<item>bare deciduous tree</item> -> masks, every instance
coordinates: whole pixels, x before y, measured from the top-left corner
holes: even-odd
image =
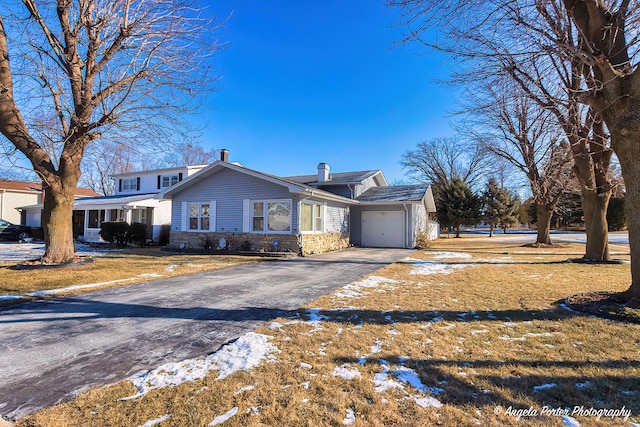
[[[419,38],[425,29],[435,24],[445,36],[438,39],[438,44],[420,37],[420,41],[433,47],[451,52],[463,60],[464,68],[454,75],[454,81],[476,84],[492,79],[497,75],[508,77],[521,87],[524,93],[553,115],[571,146],[575,173],[580,183],[587,236],[587,242],[584,259],[603,261],[609,260],[606,212],[611,192],[609,168],[612,152],[606,132],[599,115],[581,105],[580,92],[585,86],[585,80],[592,71],[578,56],[568,52],[570,47],[576,49],[581,43],[577,30],[565,10],[562,0],[532,1],[519,0],[507,2],[488,1],[470,8],[468,2],[450,2],[443,5],[427,0],[394,2],[404,8],[405,18],[410,26],[410,38]],[[433,12],[443,8],[460,18],[445,23]]]
[[[483,100],[476,103],[482,106],[474,110],[474,119],[467,123],[467,132],[481,147],[494,155],[507,161],[527,176],[537,214],[537,244],[552,244],[550,233],[551,218],[558,202],[571,178],[571,164],[570,149],[567,143],[562,143],[560,130],[553,126],[553,117],[548,111],[540,109],[538,105],[516,87],[510,87],[497,82],[486,86]]]
[[[569,53],[575,55],[594,71],[587,81],[587,90],[582,93],[582,101],[586,103],[598,114],[602,117],[611,135],[611,144],[620,162],[626,190],[625,208],[627,219],[631,257],[632,283],[626,294],[627,299],[640,299],[640,217],[637,213],[640,208],[640,115],[640,67],[640,7],[639,3],[626,0],[564,0],[564,4],[571,19],[578,28],[581,42],[578,46],[564,46]]]
[[[105,2],[94,0],[23,0],[7,4],[0,19],[0,131],[9,143],[27,157],[42,180],[44,192],[43,223],[46,249],[42,261],[46,263],[67,262],[73,258],[74,252],[71,224],[74,190],[80,178],[82,160],[88,146],[122,135],[122,140],[139,147],[145,145],[158,152],[165,151],[162,145],[184,121],[183,114],[195,106],[190,102],[211,86],[209,59],[217,49],[213,22],[193,0],[116,0]]]
[[[414,180],[430,183],[436,187],[450,183],[452,179],[459,179],[471,186],[479,184],[483,179],[488,167],[486,160],[486,151],[470,147],[459,139],[451,137],[445,138],[436,138],[418,143],[416,149],[405,152],[402,156],[400,163],[408,172]]]

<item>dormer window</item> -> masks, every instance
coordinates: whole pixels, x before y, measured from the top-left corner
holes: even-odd
[[[174,185],[178,183],[179,182],[179,178],[178,174],[174,174],[176,175],[166,175],[162,176],[162,188],[166,188]]]
[[[122,179],[121,182],[121,191],[135,191],[139,189],[138,186],[138,179],[136,178],[132,178],[130,179]]]
[[[160,175],[157,176],[157,188],[158,190],[171,187],[176,184],[182,180],[182,173],[174,173],[176,174]]]

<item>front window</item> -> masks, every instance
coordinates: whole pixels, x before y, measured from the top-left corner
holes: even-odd
[[[264,202],[253,202],[253,226],[252,231],[264,231]]]
[[[291,201],[261,201],[259,202],[253,202],[252,230],[255,232],[276,233],[283,233],[291,231]]]
[[[137,178],[133,178],[131,179],[123,179],[122,182],[122,191],[132,191],[137,190]]]
[[[189,230],[210,230],[210,218],[211,212],[209,203],[189,203],[188,210],[189,208]]]
[[[277,202],[275,203],[268,203],[268,230],[270,231],[281,232],[290,231],[290,210],[291,204],[288,202]]]
[[[300,230],[303,232],[323,232],[323,222],[324,218],[323,212],[324,210],[322,205],[318,204],[302,203],[301,208],[301,226]]]
[[[173,175],[166,175],[162,176],[161,184],[162,188],[166,188],[174,185],[178,183],[179,181],[179,176],[180,175],[177,174]]]
[[[146,208],[142,208],[138,209],[133,209],[132,211],[131,218],[131,222],[134,223],[142,223],[146,224],[147,210]]]
[[[114,222],[118,221],[119,222],[125,221],[125,214],[124,210],[120,209],[111,209],[110,212],[110,221]]]
[[[105,222],[105,210],[89,210],[88,213],[88,228],[96,229],[100,228],[102,222]]]

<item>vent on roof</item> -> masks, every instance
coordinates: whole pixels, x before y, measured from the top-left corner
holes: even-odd
[[[226,149],[222,149],[220,152],[220,160],[224,162],[228,162],[229,154],[228,150]]]
[[[326,182],[330,181],[330,168],[328,164],[326,163],[319,163],[317,168],[318,170],[318,182]]]

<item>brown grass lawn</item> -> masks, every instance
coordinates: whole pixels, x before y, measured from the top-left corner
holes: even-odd
[[[94,262],[86,265],[55,269],[37,270],[16,270],[15,263],[0,263],[0,295],[15,295],[88,284],[101,284],[91,289],[119,286],[155,279],[207,271],[264,260],[265,258],[237,256],[223,256],[180,254],[162,251],[156,247],[150,247],[101,253],[94,258]],[[64,292],[64,294],[72,294],[87,291],[79,289]],[[13,301],[0,301],[0,306],[9,304]]]
[[[383,426],[562,425],[565,412],[582,425],[625,425],[640,421],[640,325],[593,317],[565,309],[557,302],[570,294],[593,290],[625,290],[630,280],[629,265],[588,265],[565,262],[581,255],[582,245],[566,245],[549,249],[526,248],[499,237],[488,238],[439,239],[429,250],[416,251],[413,255],[339,291],[319,299],[286,319],[276,319],[255,331],[272,337],[269,342],[279,349],[274,361],[264,362],[248,372],[240,371],[218,381],[215,370],[203,379],[153,390],[141,397],[125,401],[119,399],[137,393],[130,381],[86,392],[74,400],[18,421],[19,426],[139,426],[155,419],[159,426],[208,426],[218,415],[231,414],[224,426]],[[631,417],[597,417],[590,409],[631,410]],[[577,406],[584,412],[571,414]]]

